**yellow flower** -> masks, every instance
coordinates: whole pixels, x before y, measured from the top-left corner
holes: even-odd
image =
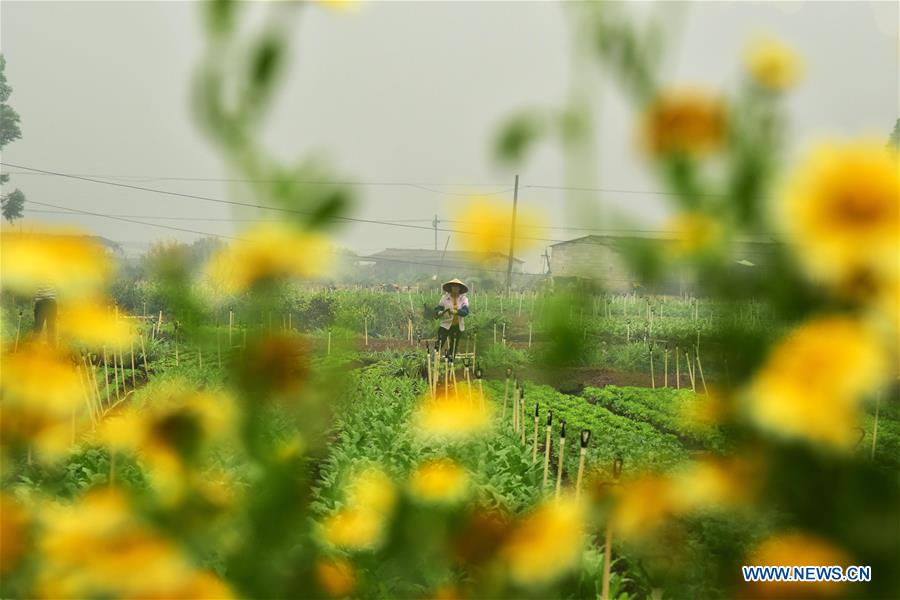
[[[40,345],[28,345],[20,348],[18,352],[4,354],[0,359],[0,396],[3,406],[3,413],[0,422],[0,437],[4,444],[31,444],[37,449],[39,458],[51,460],[58,457],[71,443],[73,415],[77,418],[87,405],[86,393],[72,362],[52,348]]]
[[[617,502],[611,515],[611,525],[616,534],[628,538],[638,538],[649,533],[667,519],[676,514],[676,507],[673,502],[672,483],[669,477],[654,474],[644,476],[622,485],[621,489],[616,491]]]
[[[0,272],[2,276],[2,287],[22,294],[31,295],[41,286],[52,285],[59,294],[71,296],[92,293],[104,285],[110,272],[110,262],[103,248],[90,240],[87,236],[74,231],[61,229],[24,233],[4,231],[0,235]]]
[[[163,597],[174,598],[229,597],[228,589],[213,577],[194,568],[180,549],[141,522],[120,491],[113,489],[96,489],[72,505],[52,507],[45,513],[45,524],[39,544],[42,556],[37,582],[38,595],[46,597]]]
[[[380,513],[387,513],[393,508],[396,498],[396,492],[395,485],[387,474],[382,470],[371,466],[361,471],[351,478],[346,487],[346,494],[349,505]]]
[[[673,154],[704,155],[716,150],[723,144],[726,132],[726,113],[724,101],[718,96],[705,91],[690,89],[668,90],[658,97],[645,113],[641,124],[642,144],[651,155],[658,156]]]
[[[326,592],[329,596],[336,598],[344,597],[350,595],[353,591],[356,585],[356,579],[355,572],[351,564],[345,560],[341,559],[318,560],[315,566],[316,579],[321,589]]]
[[[761,542],[744,561],[744,564],[758,566],[792,566],[821,565],[829,566],[838,565],[845,567],[852,563],[850,558],[844,551],[827,541],[814,535],[798,532],[776,534]],[[781,599],[792,598],[804,598],[841,595],[846,591],[840,582],[755,582],[747,585],[752,589],[752,597],[775,598]]]
[[[363,508],[343,508],[331,515],[325,520],[322,526],[323,538],[332,545],[351,550],[363,550],[372,549],[380,545],[383,539],[386,519],[384,514]]]
[[[900,186],[897,155],[884,149],[883,143],[862,141],[846,144],[821,144],[797,170],[786,186],[779,216],[801,261],[813,277],[839,287],[845,287],[861,280],[870,280],[876,283],[883,279],[896,280],[900,250]]]
[[[583,507],[570,497],[564,497],[557,501],[547,501],[539,506],[519,524],[513,530],[501,549],[500,555],[508,567],[511,579],[521,585],[543,585],[551,582],[575,567],[580,557],[584,542],[585,520]]]
[[[410,482],[410,490],[415,497],[425,502],[442,503],[455,503],[464,497],[468,490],[469,476],[466,470],[461,466],[449,459],[438,459],[425,462],[419,465],[413,473]]]
[[[674,251],[680,255],[687,255],[708,250],[719,244],[722,238],[722,228],[720,223],[712,217],[706,214],[697,212],[679,214],[671,220],[666,228],[674,232]]]
[[[776,92],[781,92],[792,86],[799,79],[802,70],[801,61],[791,49],[779,41],[773,38],[758,38],[748,46],[745,56],[746,68],[755,81],[762,86]]]
[[[413,422],[419,434],[425,437],[432,437],[441,438],[449,441],[465,439],[484,432],[490,426],[490,416],[489,409],[478,402],[470,401],[465,394],[455,394],[452,390],[448,390],[446,396],[443,391],[439,390],[436,398],[425,398],[418,408],[413,418]]]
[[[74,343],[94,348],[108,347],[113,348],[126,348],[134,338],[135,332],[133,325],[122,315],[117,316],[114,310],[96,300],[83,300],[76,302],[61,302],[59,307],[58,328],[60,337]]]
[[[854,427],[857,417],[857,409],[863,393],[877,386],[883,377],[886,365],[877,340],[861,323],[844,316],[823,316],[800,325],[775,346],[751,385],[749,396],[750,415],[760,425],[783,436],[796,437],[832,446],[847,448],[855,438]]]
[[[17,564],[27,550],[28,544],[28,538],[29,518],[23,507],[11,496],[5,493],[0,493],[0,575],[10,572]]]
[[[462,206],[457,218],[465,224],[462,240],[464,247],[475,254],[475,259],[484,262],[496,261],[499,253],[505,256],[509,254],[512,212],[509,203],[476,196]],[[539,237],[539,224],[543,221],[537,214],[519,206],[516,218],[516,248],[521,250],[535,245],[534,237]]]
[[[732,506],[746,502],[749,497],[749,485],[755,478],[749,463],[735,459],[717,459],[699,460],[691,463],[673,475],[669,492],[673,506],[677,512],[686,512],[699,509]]]
[[[213,256],[207,266],[207,273],[211,280],[229,294],[239,293],[251,287],[257,283],[282,278],[308,278],[326,271],[330,262],[330,253],[326,238],[308,233],[288,224],[279,223],[260,225],[242,234],[242,239],[234,242]]]

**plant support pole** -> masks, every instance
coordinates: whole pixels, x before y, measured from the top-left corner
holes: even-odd
[[[545,455],[543,477],[543,487],[546,487],[548,479],[550,454],[551,450],[552,413],[552,409],[548,409],[547,416],[546,436],[545,447]]]

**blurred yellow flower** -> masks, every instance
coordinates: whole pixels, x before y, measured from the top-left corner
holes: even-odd
[[[30,519],[24,508],[10,495],[0,492],[0,575],[10,572],[24,555],[28,547],[28,531]]]
[[[647,110],[643,117],[641,125],[641,137],[643,148],[653,156],[659,156],[675,154],[704,155],[716,150],[723,144],[726,132],[726,110],[724,101],[720,96],[698,89],[675,89],[663,92]]]
[[[346,487],[346,495],[349,505],[381,513],[387,513],[393,508],[396,498],[396,488],[392,480],[382,469],[371,467],[362,470],[352,477]]]
[[[853,428],[858,417],[857,410],[863,393],[878,386],[885,373],[886,361],[876,337],[860,322],[844,316],[823,316],[802,324],[777,343],[751,385],[749,396],[749,408],[752,418],[760,425],[776,433],[837,447],[849,448],[855,438]]]
[[[19,348],[18,352],[4,354],[0,359],[0,397],[3,407],[3,413],[0,422],[0,438],[4,445],[29,443],[38,451],[38,458],[49,460],[58,459],[71,443],[73,417],[77,418],[87,407],[87,399],[77,372],[69,359],[54,349],[43,345],[30,344]]]
[[[673,503],[673,486],[670,478],[661,475],[651,474],[623,484],[620,490],[616,490],[617,501],[610,518],[612,527],[616,535],[629,539],[639,538],[649,533],[665,520],[676,514],[677,507]]]
[[[469,483],[469,476],[465,468],[449,459],[437,459],[424,462],[417,467],[410,478],[410,490],[413,496],[422,501],[436,503],[453,503],[462,499],[467,494]]]
[[[223,597],[232,596],[223,584],[214,585],[215,579],[197,570],[174,544],[160,536],[139,520],[120,491],[109,488],[93,490],[73,505],[52,507],[46,511],[44,526],[39,543],[43,559],[40,564],[37,585],[38,595],[46,597],[166,597],[173,598],[204,597],[190,594],[214,592]]]
[[[672,475],[669,493],[673,507],[678,512],[686,512],[700,509],[733,506],[744,503],[750,498],[750,485],[756,478],[748,462],[736,459],[709,458],[692,462]]]
[[[714,218],[708,214],[697,212],[681,213],[672,218],[665,229],[673,231],[674,250],[676,254],[687,255],[708,250],[721,243],[723,234],[721,224]]]
[[[802,262],[814,278],[839,287],[861,280],[879,281],[883,279],[896,280],[900,251],[900,183],[897,154],[885,149],[883,143],[876,141],[861,141],[845,144],[823,144],[817,147],[787,183],[782,200],[778,205],[781,222]]]
[[[413,424],[419,434],[425,437],[435,437],[449,440],[461,440],[485,432],[491,423],[489,408],[478,402],[470,401],[465,394],[456,394],[451,390],[447,390],[446,396],[443,390],[439,390],[436,398],[424,398],[413,417]]]
[[[105,283],[111,269],[110,262],[103,248],[81,233],[62,229],[23,233],[6,230],[0,233],[0,272],[2,276],[2,287],[22,294],[31,295],[41,286],[53,286],[60,295],[73,296],[95,292]]]
[[[380,545],[383,540],[386,521],[385,515],[375,511],[357,507],[350,507],[339,510],[326,518],[322,526],[323,538],[332,545],[349,550],[363,550],[372,549]]]
[[[456,218],[465,224],[461,239],[465,249],[475,254],[475,259],[483,262],[496,261],[499,253],[507,257],[509,253],[512,216],[511,205],[507,202],[489,199],[484,197],[475,196],[461,206]],[[539,237],[540,225],[544,220],[537,213],[519,206],[516,217],[516,247],[519,251],[535,245],[534,237]]]
[[[556,501],[545,501],[515,526],[500,550],[500,555],[509,570],[511,579],[521,585],[541,585],[550,583],[576,566],[582,551],[586,524],[583,506],[569,496],[565,496]]]
[[[839,565],[845,567],[852,563],[850,558],[845,552],[828,541],[813,535],[800,532],[790,532],[773,535],[758,544],[744,560],[744,564],[759,566],[774,566]],[[785,599],[790,598],[804,598],[830,596],[842,596],[846,590],[840,582],[827,581],[807,582],[754,582],[746,585],[752,590],[753,597]]]
[[[282,278],[308,278],[326,271],[331,261],[331,252],[325,237],[305,232],[294,226],[283,223],[273,224],[269,223],[257,226],[242,234],[242,239],[236,241],[213,256],[207,265],[207,274],[213,284],[229,294],[239,293],[260,282]]]
[[[356,585],[356,579],[355,572],[352,565],[348,561],[341,559],[320,560],[315,564],[315,575],[320,588],[327,593],[330,597],[337,598],[348,596],[352,593]]]
[[[745,54],[745,63],[748,71],[754,80],[760,85],[773,91],[780,92],[789,88],[800,78],[802,70],[801,61],[791,48],[774,38],[757,38],[748,47]]]
[[[134,338],[135,329],[132,323],[121,315],[117,316],[115,310],[111,309],[107,304],[97,300],[82,300],[73,302],[60,302],[57,326],[60,337],[72,343],[84,345],[93,348],[109,347],[114,348],[126,348]]]

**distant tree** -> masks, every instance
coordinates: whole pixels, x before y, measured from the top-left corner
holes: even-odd
[[[898,118],[891,134],[888,141],[888,147],[896,150],[900,150],[900,118]]]
[[[20,118],[18,114],[7,102],[13,90],[6,80],[5,69],[6,62],[4,56],[0,55],[0,151],[9,143],[22,137],[19,124]],[[17,189],[10,193],[0,196],[0,208],[3,216],[9,223],[23,216],[25,194]],[[9,174],[3,173],[0,176],[0,185],[6,184],[9,179]]]

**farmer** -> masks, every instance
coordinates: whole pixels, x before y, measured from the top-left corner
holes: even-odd
[[[441,320],[438,332],[438,347],[443,351],[444,344],[449,338],[448,355],[455,356],[460,335],[464,328],[464,318],[469,312],[469,303],[466,295],[468,288],[463,282],[455,278],[443,284],[442,288],[444,293],[439,303],[435,308],[435,313]]]
[[[56,337],[56,325],[57,313],[56,290],[51,284],[44,284],[38,287],[34,299],[34,326],[33,333],[38,338],[46,326],[46,339],[50,345],[55,345]]]

